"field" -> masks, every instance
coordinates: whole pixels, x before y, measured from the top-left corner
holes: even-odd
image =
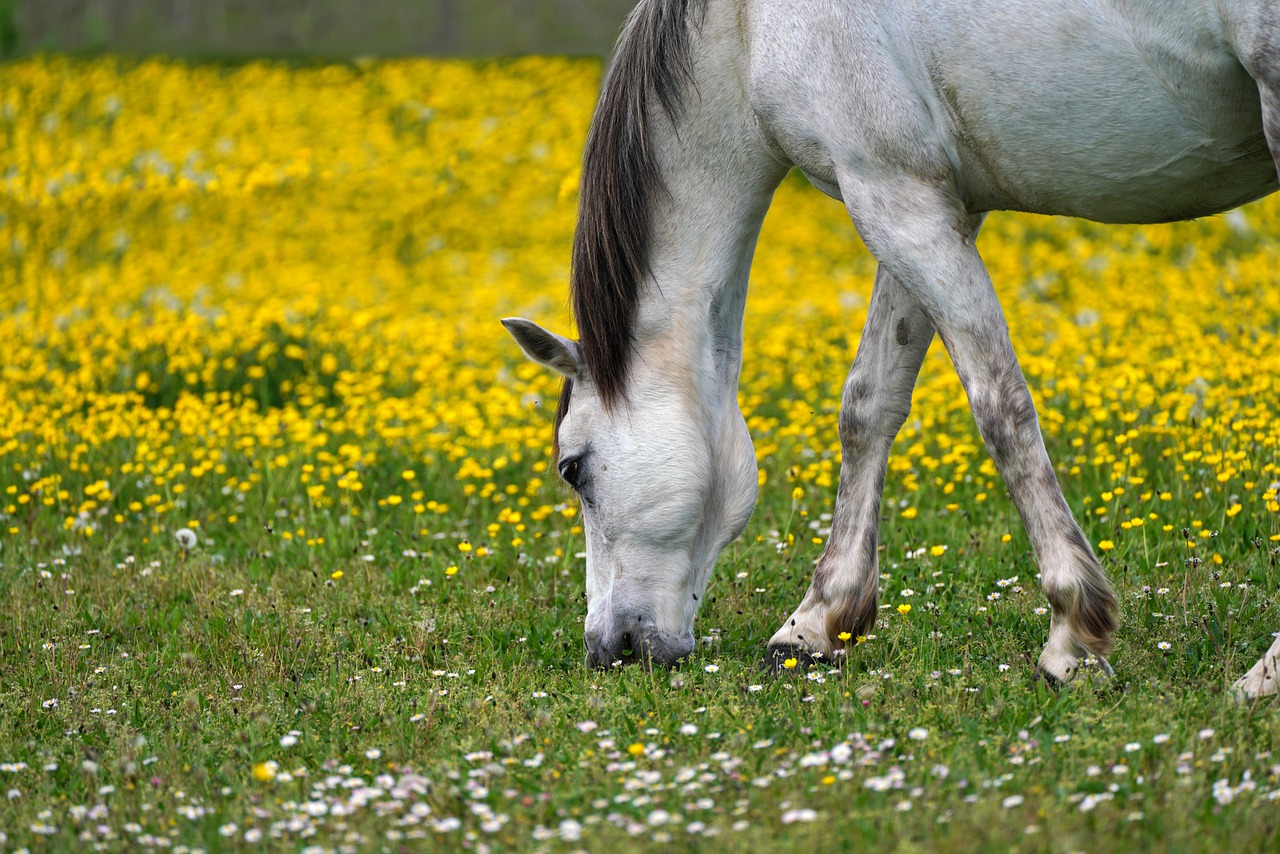
[[[883,511],[881,621],[840,666],[774,676],[757,669],[767,639],[800,598],[827,531],[839,461],[835,412],[865,313],[874,266],[838,205],[792,177],[780,188],[754,265],[741,398],[759,457],[761,496],[748,532],[723,555],[696,626],[699,648],[677,671],[583,668],[582,534],[571,494],[548,469],[556,379],[523,359],[497,318],[519,313],[566,332],[565,290],[581,148],[600,75],[599,63],[542,58],[486,63],[425,61],[211,64],[46,57],[6,63],[0,85],[0,583],[0,848],[345,849],[656,849],[1125,850],[1275,850],[1280,843],[1280,705],[1235,703],[1226,690],[1280,630],[1280,239],[1278,200],[1190,224],[1137,228],[994,214],[979,244],[1002,297],[1060,480],[1123,600],[1114,685],[1049,690],[1032,676],[1049,621],[1028,544],[942,349],[935,343],[890,466]]]

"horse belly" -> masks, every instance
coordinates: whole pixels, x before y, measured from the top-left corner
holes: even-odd
[[[1023,210],[1036,213],[1076,216],[1107,223],[1169,222],[1218,213],[1265,196],[1278,188],[1277,171],[1262,134],[1192,146],[1178,143],[1175,123],[1128,127],[1112,125],[1095,134],[1076,133],[1071,139],[1042,139],[1035,149],[987,144],[961,150],[958,178],[974,209]]]

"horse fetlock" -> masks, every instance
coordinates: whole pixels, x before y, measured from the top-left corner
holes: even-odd
[[[877,611],[877,586],[873,583],[852,592],[837,604],[828,605],[825,617],[824,624],[827,636],[836,644],[842,648],[851,638],[867,634],[874,625]]]
[[[1074,573],[1066,579],[1044,580],[1044,590],[1052,608],[1054,625],[1061,625],[1068,631],[1075,646],[1083,652],[1101,656],[1109,652],[1113,644],[1112,635],[1118,627],[1118,602],[1110,584],[1099,568],[1091,572]]]

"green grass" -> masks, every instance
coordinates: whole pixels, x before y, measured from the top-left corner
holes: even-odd
[[[874,636],[841,669],[772,676],[757,670],[766,639],[803,591],[815,549],[800,535],[793,553],[779,555],[765,533],[786,524],[802,535],[809,519],[777,488],[767,489],[747,537],[723,556],[696,627],[703,643],[676,671],[586,671],[581,650],[581,561],[551,558],[552,540],[574,553],[566,522],[555,514],[522,566],[509,559],[459,560],[454,538],[417,540],[393,523],[356,531],[334,517],[310,520],[329,542],[317,551],[264,529],[246,542],[201,542],[185,554],[167,530],[147,544],[118,540],[77,546],[62,532],[42,531],[3,553],[5,618],[0,627],[0,759],[9,800],[0,823],[5,846],[72,847],[77,837],[123,848],[148,835],[209,849],[256,844],[398,849],[416,834],[454,846],[632,848],[680,843],[707,850],[747,847],[1050,850],[1274,848],[1280,815],[1275,704],[1236,705],[1222,689],[1266,647],[1264,597],[1223,588],[1207,572],[1156,594],[1155,564],[1180,577],[1181,536],[1153,529],[1147,555],[1107,554],[1124,610],[1113,686],[1075,685],[1056,693],[1033,682],[1033,664],[1047,626],[1022,534],[1000,543],[1017,518],[1004,497],[949,513],[923,493],[913,532],[925,542],[967,543],[937,556],[903,560],[905,529],[885,524],[883,604],[914,603],[908,616],[886,607]],[[1273,553],[1246,541],[1220,544],[1245,579],[1273,578]],[[465,532],[477,511],[458,490],[448,522]],[[277,762],[275,780],[256,779],[255,765]],[[294,487],[282,481],[264,492],[287,496]],[[270,521],[267,505],[245,513]]]

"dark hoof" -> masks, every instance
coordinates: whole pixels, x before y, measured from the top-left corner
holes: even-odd
[[[1125,687],[1115,676],[1109,666],[1104,670],[1095,666],[1086,666],[1078,668],[1073,672],[1069,683],[1062,680],[1037,665],[1032,681],[1034,685],[1041,682],[1055,692],[1073,685],[1082,684],[1089,685],[1102,696],[1115,696],[1125,693]]]
[[[814,654],[802,647],[791,645],[783,645],[769,648],[761,665],[761,670],[775,673],[798,672],[806,672],[822,661],[822,656]],[[787,662],[794,662],[791,666],[787,666]]]
[[[1065,683],[1049,672],[1038,666],[1036,666],[1032,680],[1033,686],[1042,682],[1042,683],[1055,692],[1064,687]]]

